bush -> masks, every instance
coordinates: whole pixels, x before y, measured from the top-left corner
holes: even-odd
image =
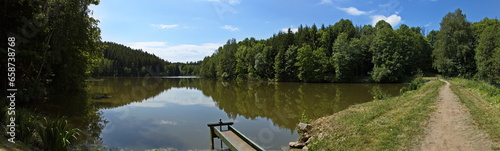
[[[422,77],[419,77],[415,78],[415,79],[411,81],[409,85],[400,89],[400,92],[401,94],[407,92],[407,91],[411,91],[416,90],[422,86],[425,82]]]
[[[373,87],[371,92],[373,96],[374,100],[382,100],[390,97],[389,96],[389,95],[382,91],[380,87],[378,86],[374,87]]]

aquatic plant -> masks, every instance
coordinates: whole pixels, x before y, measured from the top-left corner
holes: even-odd
[[[48,120],[47,118],[43,118],[42,124],[38,129],[40,141],[42,142],[44,148],[48,150],[55,151],[62,151],[67,150],[67,148],[71,143],[72,142],[76,140],[78,135],[79,135],[80,130],[76,128],[70,130],[67,126],[67,120],[63,117],[64,118],[60,118],[52,120]]]

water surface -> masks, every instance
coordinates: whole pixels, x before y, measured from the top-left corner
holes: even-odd
[[[380,90],[389,95],[398,95],[399,90],[404,84],[343,84],[321,83],[284,83],[237,81],[221,81],[209,79],[180,77],[174,78],[106,78],[100,81],[91,82],[91,92],[112,97],[103,99],[91,100],[92,104],[98,107],[102,113],[102,118],[107,121],[100,135],[104,147],[111,149],[138,150],[153,149],[168,149],[189,150],[200,149],[205,150],[209,148],[209,131],[207,124],[216,122],[220,119],[226,122],[235,122],[234,127],[258,144],[269,150],[280,150],[287,147],[288,143],[297,139],[296,127],[303,115],[309,119],[313,119],[332,114],[353,105],[373,100],[373,90]],[[217,143],[216,148],[220,148],[221,144]]]

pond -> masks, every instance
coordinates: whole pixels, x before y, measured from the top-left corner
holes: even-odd
[[[390,96],[398,95],[404,84],[365,84],[301,83],[287,83],[243,81],[227,81],[189,77],[166,77],[164,78],[107,78],[89,83],[90,90],[95,94],[104,95],[98,99],[92,99],[91,104],[97,107],[101,113],[101,118],[106,121],[99,135],[101,145],[107,149],[122,150],[168,149],[187,150],[207,150],[210,146],[210,135],[207,123],[216,123],[221,119],[225,122],[234,122],[233,126],[249,138],[264,148],[271,150],[278,150],[287,149],[288,142],[295,141],[298,136],[295,129],[301,118],[314,119],[332,114],[353,105],[373,100],[373,91],[380,91]],[[219,140],[216,139],[216,149],[220,147]]]

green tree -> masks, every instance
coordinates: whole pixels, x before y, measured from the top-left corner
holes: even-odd
[[[285,53],[285,71],[286,75],[285,79],[287,79],[287,81],[299,81],[298,74],[299,71],[297,66],[296,66],[298,51],[298,47],[295,45],[290,45],[286,52]]]
[[[476,49],[476,55],[475,57],[478,71],[477,76],[488,81],[496,83],[500,83],[500,22],[497,18],[492,21],[496,22],[484,28],[484,29],[480,35],[478,41],[478,46]]]
[[[427,38],[427,40],[429,43],[433,51],[435,48],[435,44],[437,40],[437,36],[439,31],[433,30],[431,31],[430,31],[426,38]]]
[[[2,2],[1,14],[3,14],[2,18],[1,33],[2,37],[16,37],[16,66],[21,68],[16,68],[16,78],[24,80],[16,80],[16,88],[22,90],[18,95],[19,104],[25,103],[31,101],[39,101],[47,98],[51,98],[54,93],[63,93],[62,90],[73,91],[81,91],[84,85],[84,81],[88,76],[91,66],[98,63],[102,55],[100,39],[100,31],[97,25],[98,21],[90,16],[90,12],[89,5],[96,5],[100,2],[96,0],[85,0],[63,1],[59,0],[51,1],[34,0],[26,1],[18,1],[8,0]],[[7,64],[3,58],[1,68],[4,69]],[[7,57],[7,49],[1,54]],[[7,48],[6,43],[1,48]]]
[[[349,38],[349,33],[345,32],[342,32],[337,38],[333,46],[333,57],[332,57],[334,65],[335,73],[335,80],[338,81],[347,81],[353,74],[352,70],[353,68],[351,63],[353,63],[351,54],[350,53],[350,49]]]
[[[314,56],[313,51],[310,45],[307,44],[302,47],[298,49],[298,52],[296,66],[298,66],[299,70],[298,78],[303,81],[308,81],[312,82],[316,81],[315,76],[316,76],[315,69],[318,65],[316,64]]]
[[[433,52],[434,61],[433,66],[440,72],[447,76],[455,76],[470,77],[474,74],[476,70],[476,66],[474,56],[475,54],[473,46],[474,42],[474,36],[472,32],[472,27],[470,22],[466,20],[466,15],[461,13],[463,12],[459,8],[453,13],[448,13],[442,20],[440,24],[441,26],[439,33],[437,35],[437,40],[435,44],[435,48]]]
[[[401,55],[403,54],[401,50],[400,41],[398,34],[393,31],[392,28],[385,27],[378,29],[377,34],[375,38],[371,48],[373,53],[373,65],[374,63],[373,71],[371,76],[374,81],[379,82],[391,82],[400,81],[403,76],[404,68],[404,57]],[[379,21],[378,25],[384,21]]]

